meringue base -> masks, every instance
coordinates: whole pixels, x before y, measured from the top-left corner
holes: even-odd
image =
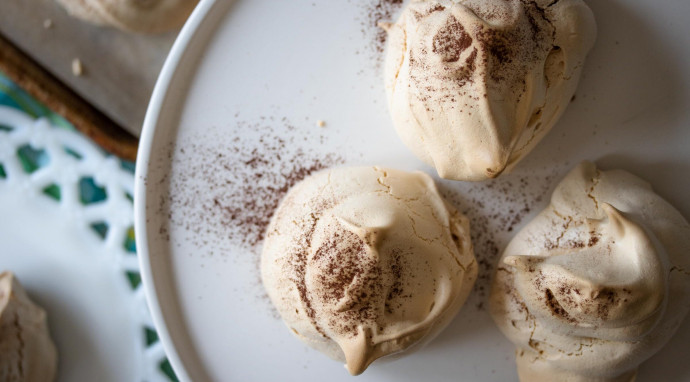
[[[536,353],[519,350],[516,355],[516,360],[518,375],[521,382],[552,382],[556,381],[561,382],[634,382],[637,374],[637,370],[630,371],[617,376],[606,377],[600,376],[589,376],[575,373],[571,371],[555,368],[541,358]]]

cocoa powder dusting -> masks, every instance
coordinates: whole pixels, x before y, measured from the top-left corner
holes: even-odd
[[[550,289],[546,289],[545,294],[546,303],[547,305],[554,315],[559,316],[565,319],[570,320],[569,314],[567,312],[558,302]]]
[[[587,245],[590,247],[594,246],[595,245],[599,242],[600,238],[599,237],[595,231],[590,231],[590,238]]]
[[[334,231],[334,235],[317,251],[312,261],[320,263],[320,268],[325,268],[325,272],[319,273],[321,289],[315,291],[318,300],[334,306],[341,301],[347,302],[329,323],[330,328],[351,336],[357,335],[358,324],[377,321],[378,313],[376,307],[368,303],[375,295],[380,295],[383,288],[381,276],[383,272],[377,260],[368,255],[368,248],[360,238],[352,232],[341,230]]]
[[[524,78],[531,64],[544,61],[553,47],[553,37],[554,29],[550,22],[544,15],[543,11],[530,0],[522,1],[524,13],[527,23],[518,23],[511,28],[503,29],[497,29],[482,27],[477,28],[474,32],[480,45],[487,54],[484,57],[484,64],[488,69],[488,73],[491,79],[498,83],[511,84],[511,90],[517,92],[523,91],[521,83],[515,79]]]
[[[344,162],[337,154],[320,154],[307,148],[303,143],[306,139],[287,119],[264,118],[259,122],[237,120],[235,128],[230,129],[211,146],[190,141],[174,155],[172,171],[176,172],[170,183],[170,199],[161,205],[169,209],[170,225],[183,228],[192,234],[192,243],[201,248],[208,248],[208,255],[216,255],[215,250],[230,246],[239,246],[247,250],[256,250],[263,239],[265,230],[276,208],[288,189],[311,173]],[[286,131],[290,134],[277,134],[275,125]],[[248,137],[247,131],[259,132],[258,136]],[[319,136],[314,143],[318,145],[324,138]],[[218,243],[208,243],[209,238],[214,238]]]
[[[628,298],[632,293],[631,289],[623,288],[620,293],[608,288],[604,288],[586,293],[584,296],[580,289],[565,281],[547,283],[547,277],[542,270],[537,270],[531,267],[528,270],[533,286],[533,288],[543,295],[543,297],[537,297],[539,301],[544,303],[554,316],[574,324],[578,321],[570,315],[567,309],[571,309],[590,316],[603,320],[608,319],[611,310],[616,308],[628,301]],[[515,301],[525,305],[521,297],[517,297],[518,293],[511,285],[513,283],[508,281],[504,288],[517,296]],[[557,285],[553,290],[545,285]]]
[[[457,62],[459,59],[462,52],[471,46],[473,40],[467,33],[463,27],[455,17],[451,16],[444,27],[433,37],[433,52],[439,55],[444,62]]]
[[[387,32],[378,25],[382,22],[395,22],[394,17],[403,4],[403,0],[355,0],[350,2],[361,8],[361,15],[359,19],[361,27],[361,33],[366,42],[367,46],[368,54],[377,67],[382,63],[387,37]]]
[[[320,292],[320,297],[324,300],[337,301],[343,298],[347,287],[351,285],[356,276],[361,279],[361,277],[365,271],[363,264],[367,263],[367,249],[364,243],[358,236],[351,232],[346,230],[336,230],[329,239],[318,248],[315,253],[312,261],[323,264],[320,266],[326,270],[317,276],[323,288]]]
[[[170,170],[158,171],[164,175],[155,181],[163,187],[167,184],[169,192],[162,195],[155,205],[156,213],[167,218],[158,229],[161,236],[177,247],[190,243],[196,250],[191,255],[202,257],[216,257],[222,261],[245,262],[255,271],[255,281],[247,286],[268,309],[273,317],[279,318],[277,311],[269,302],[260,280],[260,259],[259,252],[266,228],[276,208],[289,188],[313,172],[343,163],[343,158],[339,155],[317,151],[328,142],[323,135],[314,135],[311,126],[299,129],[288,118],[260,117],[254,120],[242,120],[237,113],[233,122],[222,128],[196,129],[205,137],[189,137],[178,141],[178,147],[169,147],[167,156],[160,158],[159,167]],[[172,229],[176,235],[169,234]]]
[[[380,306],[384,305],[387,312],[400,311],[414,286],[403,282],[406,267],[405,258],[415,255],[398,248],[393,248],[387,257],[391,261],[381,261],[379,256],[373,254],[372,243],[350,231],[337,222],[317,226],[317,222],[323,223],[323,215],[337,203],[336,195],[320,194],[310,199],[305,206],[301,204],[303,209],[310,212],[299,218],[282,216],[283,208],[276,218],[284,223],[287,218],[290,224],[295,224],[298,235],[291,237],[291,244],[285,245],[283,257],[301,301],[302,308],[317,332],[325,337],[327,331],[350,337],[356,336],[361,325],[376,327],[380,316]],[[313,306],[328,307],[328,321],[323,324]],[[292,198],[288,197],[283,205],[285,209],[292,209]],[[307,266],[311,269],[312,281],[306,281]],[[268,233],[269,237],[278,233],[280,222],[275,230]]]

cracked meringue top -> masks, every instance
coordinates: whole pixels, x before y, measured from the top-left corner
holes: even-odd
[[[397,353],[428,341],[447,325],[463,304],[476,279],[477,269],[470,240],[468,220],[440,196],[433,181],[428,175],[375,167],[355,167],[327,170],[314,174],[292,188],[283,200],[269,226],[263,250],[261,267],[263,283],[271,300],[292,332],[305,343],[337,360],[344,361],[350,374],[359,375],[376,359],[389,354]]]
[[[196,5],[199,0],[57,0],[67,11],[72,16],[97,25],[109,25],[123,30],[142,33],[160,33],[181,27]]]
[[[57,353],[48,331],[45,311],[31,301],[14,276],[11,272],[2,272],[0,276],[0,381],[45,382],[54,380],[56,372],[57,358]]]
[[[557,121],[574,94],[586,55],[593,45],[596,34],[596,25],[591,11],[582,0],[412,0],[395,24],[384,26],[389,32],[385,72],[385,82],[390,110],[395,127],[403,142],[422,160],[436,169],[441,177],[458,180],[481,180],[495,177],[505,170],[510,169],[536,145]]]
[[[491,293],[491,312],[500,329],[518,346],[517,363],[520,380],[533,382],[562,380],[566,381],[633,382],[639,364],[657,352],[673,335],[690,307],[690,225],[676,210],[653,191],[648,183],[624,171],[599,171],[593,163],[585,162],[570,172],[553,193],[550,205],[522,230],[508,245],[500,262]]]

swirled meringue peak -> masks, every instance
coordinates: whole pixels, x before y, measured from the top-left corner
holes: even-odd
[[[375,167],[354,167],[322,171],[307,178],[289,191],[269,225],[262,255],[262,280],[269,296],[286,324],[300,340],[335,359],[346,363],[347,370],[354,375],[361,374],[375,359],[415,347],[429,341],[446,326],[464,303],[476,279],[477,269],[470,240],[468,220],[440,197],[432,179],[424,173],[411,173]]]
[[[634,380],[638,365],[657,352],[673,335],[690,307],[690,230],[690,226],[680,213],[655,193],[647,183],[624,171],[600,171],[592,163],[586,162],[572,170],[555,190],[549,206],[520,232],[507,247],[500,262],[491,293],[491,313],[499,327],[518,347],[516,359],[521,381],[629,382]]]
[[[49,382],[55,379],[57,364],[57,351],[48,331],[46,312],[32,301],[17,280],[12,272],[5,271],[0,274],[0,381]]]
[[[96,25],[106,25],[115,27],[122,30],[140,33],[160,33],[181,27],[195,7],[199,0],[57,0],[64,8],[72,16]]]
[[[435,168],[441,177],[458,180],[481,180],[494,177],[511,168],[533,149],[558,120],[574,94],[585,58],[595,41],[596,25],[591,11],[582,0],[412,0],[396,23],[384,26],[389,32],[385,69],[385,82],[390,110],[395,127],[403,142],[422,160]]]

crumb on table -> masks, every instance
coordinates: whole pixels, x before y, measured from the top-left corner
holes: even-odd
[[[72,62],[72,67],[71,65],[73,75],[78,77],[82,75],[83,73],[83,66],[79,58],[74,58]]]

